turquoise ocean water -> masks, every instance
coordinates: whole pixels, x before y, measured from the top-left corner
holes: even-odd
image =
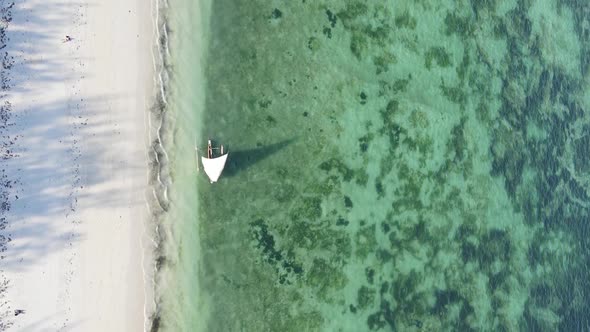
[[[164,61],[163,92],[153,114],[162,125],[154,142],[154,183],[160,208],[154,210],[159,244],[154,331],[578,331],[590,329],[590,256],[588,235],[590,228],[590,2],[573,0],[349,1],[171,0],[160,6],[160,49]],[[195,140],[202,146],[210,136],[230,149],[229,162],[218,184],[210,185],[203,173],[196,174]]]

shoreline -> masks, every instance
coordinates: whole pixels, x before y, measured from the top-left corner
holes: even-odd
[[[13,6],[6,50],[15,60],[10,72],[11,88],[5,93],[12,106],[14,125],[9,130],[18,140],[14,147],[15,157],[4,162],[4,168],[15,184],[11,189],[11,209],[4,214],[8,223],[2,234],[10,237],[1,267],[9,285],[3,295],[8,304],[1,322],[13,330],[45,330],[124,331],[147,330],[153,310],[153,227],[147,206],[149,169],[148,160],[148,113],[153,103],[154,83],[150,54],[155,42],[151,9],[138,0],[117,1],[109,0],[101,4],[87,2],[26,0]],[[16,317],[9,314],[15,310],[25,310]],[[73,40],[61,41],[67,34]]]
[[[198,222],[193,216],[193,212],[199,209],[197,182],[200,174],[195,173],[194,149],[196,140],[202,137],[202,117],[205,106],[205,83],[203,67],[207,55],[205,44],[209,27],[207,23],[211,5],[209,1],[200,1],[196,3],[178,2],[171,8],[167,1],[156,1],[158,12],[156,55],[155,64],[158,96],[151,114],[154,126],[151,144],[150,161],[153,166],[151,181],[153,196],[150,201],[156,223],[155,279],[154,292],[155,308],[150,331],[187,330],[195,329],[203,324],[204,312],[199,312],[198,319],[192,310],[201,297],[193,291],[199,282],[194,279],[200,260]],[[182,244],[191,243],[189,248]]]
[[[151,49],[153,75],[153,88],[154,92],[152,105],[146,115],[146,127],[148,143],[148,153],[149,171],[148,178],[149,194],[146,198],[147,207],[150,213],[150,222],[154,225],[151,239],[153,246],[151,253],[151,273],[150,290],[145,292],[151,295],[151,306],[149,311],[146,306],[145,330],[158,331],[161,327],[161,301],[159,288],[162,284],[161,265],[166,259],[165,245],[169,230],[162,224],[170,207],[168,193],[171,183],[169,172],[169,160],[168,153],[165,148],[166,142],[170,139],[168,131],[169,125],[166,125],[169,120],[167,113],[168,112],[167,91],[169,87],[170,73],[170,62],[168,27],[168,1],[151,0],[151,13],[154,42]]]

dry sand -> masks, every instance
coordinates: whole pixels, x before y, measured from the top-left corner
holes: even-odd
[[[12,104],[11,126],[6,133],[18,142],[12,147],[13,156],[4,160],[2,166],[6,171],[6,178],[16,182],[8,190],[11,209],[4,212],[8,226],[1,232],[11,238],[0,262],[2,277],[9,281],[4,297],[3,322],[12,324],[13,331],[145,331],[146,319],[151,309],[150,279],[143,271],[151,271],[148,252],[151,245],[146,230],[148,211],[146,206],[147,170],[146,114],[150,104],[153,84],[151,47],[153,39],[150,1],[130,0],[75,1],[67,0],[19,0],[11,9],[12,19],[7,30],[8,41],[5,49],[14,63],[8,72],[10,82],[0,103],[8,101]],[[74,40],[62,42],[67,34]],[[14,317],[16,309],[25,312]]]

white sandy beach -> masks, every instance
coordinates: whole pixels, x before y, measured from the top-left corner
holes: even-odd
[[[143,272],[151,270],[149,252],[150,242],[145,231],[148,213],[146,205],[147,173],[146,113],[152,100],[152,29],[150,1],[130,0],[75,1],[71,0],[20,0],[11,9],[12,19],[7,30],[7,47],[1,51],[13,56],[13,67],[8,71],[10,86],[1,102],[10,101],[12,108],[11,126],[6,133],[18,141],[11,147],[16,156],[2,161],[8,179],[16,181],[9,190],[11,207],[4,215],[9,224],[1,233],[11,238],[0,262],[2,277],[9,281],[4,295],[3,322],[11,324],[10,331],[143,331],[151,309],[150,278]],[[61,42],[67,34],[74,40]],[[14,316],[14,310],[25,310],[22,314]]]

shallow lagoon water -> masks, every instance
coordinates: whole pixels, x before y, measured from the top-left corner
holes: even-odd
[[[589,328],[588,241],[590,196],[590,98],[588,91],[590,4],[573,1],[457,1],[441,3],[390,1],[301,1],[297,2],[216,0],[211,2],[170,2],[171,69],[168,111],[169,138],[164,144],[170,156],[170,207],[164,215],[160,272],[158,326],[163,330],[208,331],[577,330]],[[219,183],[210,185],[203,174],[195,175],[194,138],[203,142],[210,136],[229,147],[230,159]]]

